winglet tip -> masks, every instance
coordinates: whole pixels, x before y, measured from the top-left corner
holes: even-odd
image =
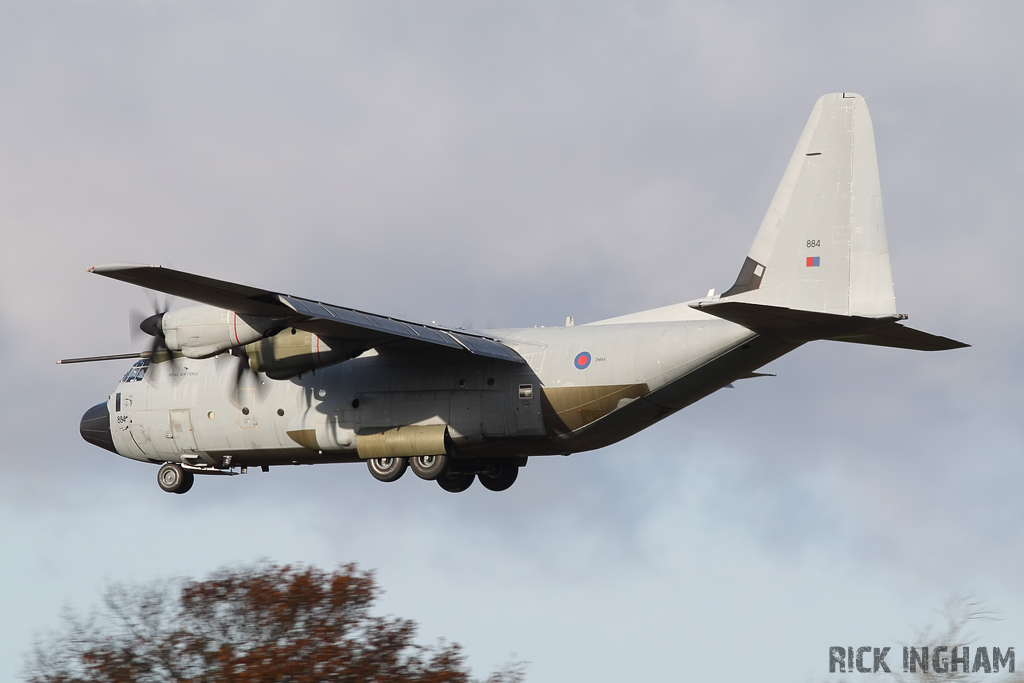
[[[141,269],[148,268],[160,268],[161,266],[154,264],[124,263],[111,263],[107,264],[102,264],[98,266],[90,266],[86,271],[95,274],[103,274],[120,271]]]

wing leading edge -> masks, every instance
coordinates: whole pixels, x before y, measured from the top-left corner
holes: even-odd
[[[516,351],[495,339],[474,333],[397,319],[324,303],[157,266],[134,264],[110,264],[89,268],[90,272],[175,296],[248,315],[288,318],[291,326],[320,336],[360,342],[370,348],[383,344],[405,340],[466,351],[475,355],[519,363],[526,363]]]

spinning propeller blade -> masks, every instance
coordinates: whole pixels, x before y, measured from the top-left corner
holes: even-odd
[[[166,297],[161,303],[155,295],[146,294],[149,299],[154,313],[147,316],[144,312],[134,309],[129,309],[129,330],[132,343],[137,343],[140,332],[152,337],[146,357],[150,358],[152,363],[159,363],[173,358],[172,352],[167,349],[162,326],[163,317],[169,308],[172,301],[171,297]]]
[[[254,388],[258,397],[268,388],[260,374],[251,368],[249,358],[244,347],[231,348],[230,354],[239,360],[234,375],[227,388],[231,403],[237,403],[238,389],[243,388]]]

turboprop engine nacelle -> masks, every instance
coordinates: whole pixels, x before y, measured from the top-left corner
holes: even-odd
[[[359,354],[366,349],[334,339],[322,338],[315,334],[291,327],[283,330],[275,335],[246,345],[245,349],[252,370],[265,373],[270,379],[287,379],[312,370],[342,362]]]
[[[279,329],[285,324],[281,319],[246,315],[209,306],[193,306],[163,313],[159,319],[166,347],[187,357],[196,359],[209,357],[232,348],[243,346],[259,340]]]

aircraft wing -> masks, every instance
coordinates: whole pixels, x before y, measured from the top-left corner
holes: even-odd
[[[291,326],[325,337],[365,343],[368,349],[381,344],[406,340],[467,351],[471,354],[518,363],[526,363],[516,351],[495,339],[475,333],[397,319],[252,287],[205,277],[158,266],[135,264],[109,264],[88,268],[91,272],[146,288],[247,315],[288,318]]]

